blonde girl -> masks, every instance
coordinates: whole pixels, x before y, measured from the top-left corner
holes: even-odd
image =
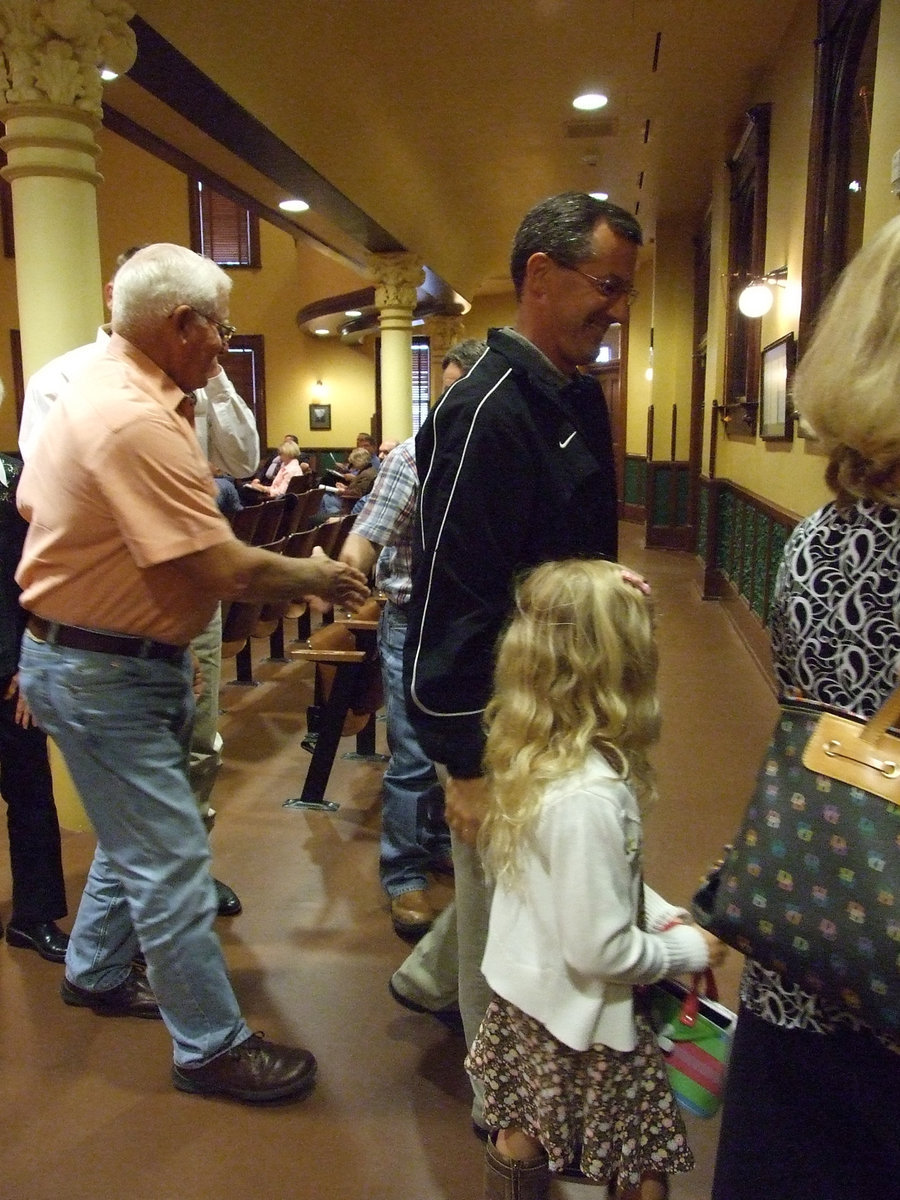
[[[652,1030],[635,1001],[635,986],[705,968],[723,952],[709,935],[685,923],[689,916],[643,885],[641,870],[641,813],[654,799],[655,787],[648,752],[658,737],[657,656],[650,602],[622,566],[602,561],[571,560],[539,566],[518,588],[516,612],[498,648],[494,694],[487,711],[486,763],[491,803],[479,837],[485,866],[495,883],[483,972],[494,994],[466,1065],[484,1083],[486,1123],[498,1132],[486,1147],[486,1200],[541,1200],[549,1194],[549,1175],[574,1164],[588,1178],[608,1184],[620,1200],[658,1200],[667,1194],[666,1175],[692,1169],[693,1160]]]

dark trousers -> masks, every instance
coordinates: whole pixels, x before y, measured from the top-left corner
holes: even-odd
[[[52,787],[45,734],[34,726],[24,729],[15,723],[15,700],[1,700],[0,705],[0,791],[6,803],[13,893],[12,922],[18,925],[47,922],[65,916],[67,911],[60,842],[60,834]],[[10,680],[1,679],[2,696]]]
[[[712,1200],[898,1200],[900,1196],[900,1055],[887,1050],[872,1035],[848,1030],[825,1035],[803,1030],[779,1028],[742,1010],[738,1021],[727,1080]]]

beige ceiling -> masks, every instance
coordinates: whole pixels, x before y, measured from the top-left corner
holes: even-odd
[[[638,213],[650,241],[660,218],[682,220],[694,228],[709,200],[714,169],[731,151],[757,78],[770,62],[798,0],[375,0],[276,0],[255,4],[240,0],[143,0],[136,5],[140,17],[367,215],[465,298],[508,287],[507,258],[511,236],[521,216],[533,203],[560,190],[605,190],[616,203]],[[108,101],[271,207],[284,195],[248,153],[249,166],[129,81],[111,84]],[[360,241],[325,214],[315,212],[297,223],[353,262],[364,262]],[[610,104],[596,116],[576,113],[570,100],[585,89],[607,93]]]

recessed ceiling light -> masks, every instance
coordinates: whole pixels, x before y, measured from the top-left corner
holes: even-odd
[[[346,310],[344,315],[349,318],[358,318],[362,316],[361,310],[355,309]]]
[[[314,331],[315,335],[324,337],[325,336],[329,336],[331,331],[327,328],[316,328]]]
[[[308,203],[301,199],[297,198],[284,200],[279,203],[279,207],[286,212],[299,213],[307,211],[310,207]]]
[[[585,111],[594,111],[603,107],[608,103],[608,97],[601,93],[585,93],[575,98],[572,103],[574,108]]]
[[[591,197],[596,199],[600,201],[606,201],[609,197],[607,192],[601,191],[594,191],[589,193]]]

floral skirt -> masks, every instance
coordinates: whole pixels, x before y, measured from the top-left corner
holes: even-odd
[[[695,1166],[680,1113],[668,1084],[665,1066],[649,1021],[639,1014],[635,1018],[638,1042],[636,1049],[625,1053],[601,1046],[578,1052],[555,1039],[545,1027],[510,1003],[494,995],[466,1061],[467,1070],[484,1083],[484,1122],[492,1129],[516,1127],[540,1141],[548,1156],[551,1172],[574,1165],[597,1182],[615,1181],[619,1187],[637,1187],[644,1172],[667,1174],[690,1171]]]

